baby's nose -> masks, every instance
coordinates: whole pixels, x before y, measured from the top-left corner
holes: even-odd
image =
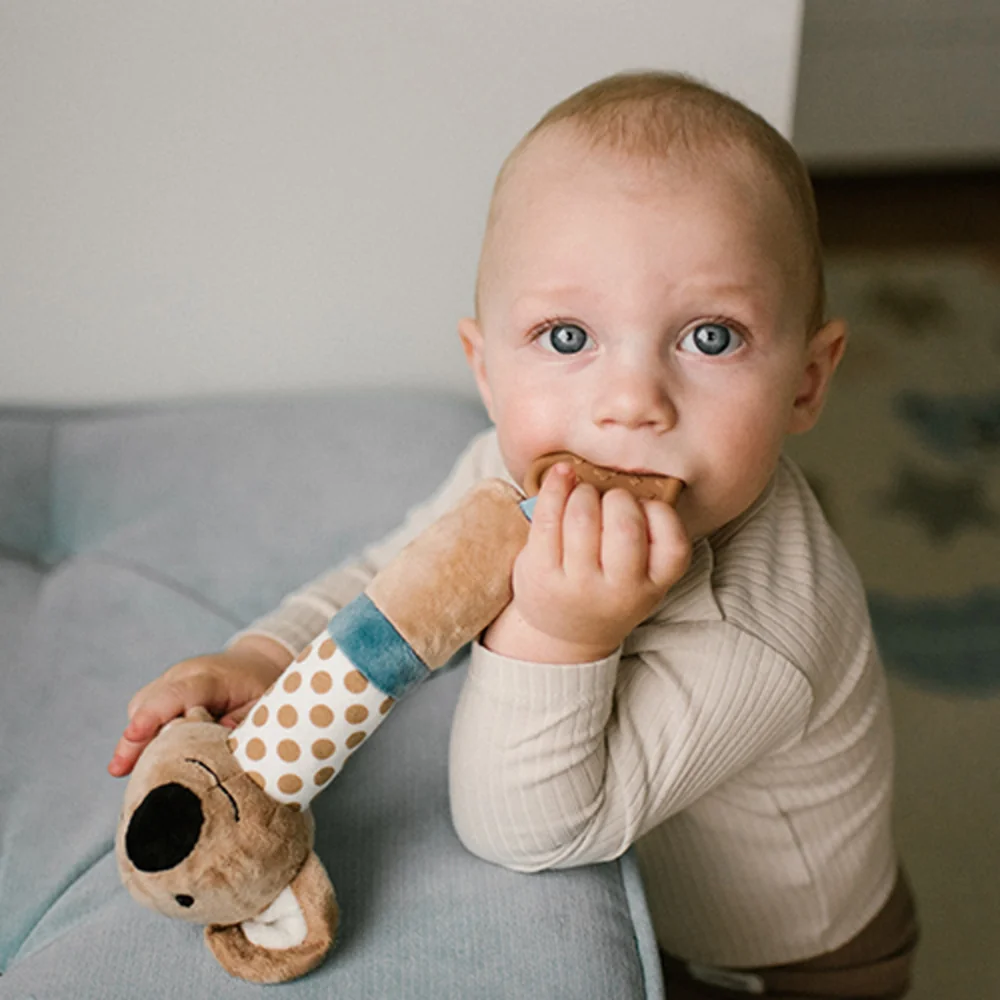
[[[593,417],[598,425],[611,426],[616,425],[631,429],[645,427],[659,431],[670,430],[677,422],[677,413],[673,400],[658,371],[636,366],[622,369],[606,375],[601,381]]]

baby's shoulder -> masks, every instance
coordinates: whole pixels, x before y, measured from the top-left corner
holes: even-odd
[[[783,457],[762,503],[734,530],[722,533],[712,546],[711,590],[723,619],[751,634],[778,650],[813,680],[840,664],[845,666],[870,639],[870,625],[863,586],[851,558],[830,525],[802,472],[790,458]]]
[[[493,425],[475,434],[466,447],[463,458],[471,479],[475,481],[488,478],[499,478],[514,483],[506,467],[500,448],[496,429]]]

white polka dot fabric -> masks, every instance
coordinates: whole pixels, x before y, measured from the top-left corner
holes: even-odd
[[[242,768],[275,800],[301,809],[338,774],[350,756],[381,723],[393,705],[394,700],[368,681],[325,633],[304,650],[269,689],[230,738],[228,745]]]

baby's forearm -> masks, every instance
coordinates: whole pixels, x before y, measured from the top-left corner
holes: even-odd
[[[477,645],[452,726],[450,757],[451,807],[455,828],[464,845],[477,856],[514,869],[528,871],[583,864],[614,857],[629,845],[621,798],[622,790],[608,761],[607,728],[612,714],[618,653],[594,663],[558,664],[507,660]]]

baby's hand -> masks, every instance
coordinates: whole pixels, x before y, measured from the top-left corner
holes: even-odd
[[[614,489],[601,496],[591,485],[577,484],[571,468],[558,464],[545,478],[535,505],[528,542],[514,563],[512,602],[485,634],[484,645],[498,653],[523,659],[547,662],[589,662],[609,655],[656,606],[691,563],[691,543],[675,510],[663,502],[638,500],[624,490]]]
[[[247,636],[225,651],[192,658],[174,665],[158,678],[141,689],[131,700],[128,707],[129,723],[116,747],[108,768],[109,774],[118,777],[129,774],[143,750],[165,724],[195,706],[203,706],[226,726],[235,727],[292,659],[283,646],[262,637]]]

